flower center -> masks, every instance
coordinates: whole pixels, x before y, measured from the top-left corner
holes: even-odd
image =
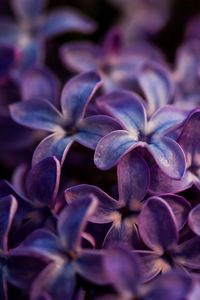
[[[174,261],[172,253],[169,251],[164,251],[166,252],[162,255],[162,259],[168,263],[173,269],[174,266]]]
[[[130,217],[135,217],[133,216],[137,217],[139,215],[140,211],[141,210],[131,210],[129,207],[125,206],[123,208],[122,206],[119,210],[120,215],[121,213],[121,218],[124,219]]]

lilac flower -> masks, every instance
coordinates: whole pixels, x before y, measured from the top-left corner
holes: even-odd
[[[188,224],[193,231],[198,235],[200,236],[200,204],[196,205],[190,212],[190,213],[188,217]]]
[[[23,72],[31,67],[41,63],[44,59],[44,46],[43,44],[45,40],[59,34],[71,31],[77,31],[85,33],[89,33],[93,31],[95,27],[93,22],[76,11],[70,8],[66,8],[58,9],[46,15],[43,12],[45,6],[47,2],[46,0],[38,1],[36,2],[32,0],[11,0],[13,10],[18,20],[17,24],[8,18],[2,18],[0,24],[0,44],[14,45],[16,47],[20,50],[22,54],[19,67]]]
[[[136,84],[138,74],[143,65],[150,61],[155,60],[158,62],[163,61],[163,59],[159,51],[146,42],[135,44],[129,47],[124,47],[123,39],[120,32],[117,28],[113,28],[107,35],[101,47],[98,45],[91,42],[73,42],[62,45],[60,53],[61,58],[65,66],[76,72],[84,72],[94,70],[98,71],[103,80],[103,87],[106,91],[110,91],[121,88],[133,89]]]
[[[180,272],[170,272],[160,277],[155,281],[146,287],[142,285],[142,281],[141,270],[142,266],[139,262],[138,258],[135,254],[124,247],[120,246],[116,246],[107,250],[105,257],[104,263],[105,267],[108,277],[118,293],[119,297],[115,295],[109,295],[97,298],[99,300],[111,300],[118,299],[129,300],[133,299],[146,300],[179,300],[186,299],[191,292],[193,288],[193,283],[191,278],[187,274]]]
[[[175,268],[190,271],[194,269],[200,270],[199,258],[200,250],[200,238],[196,236],[179,244],[178,243],[178,237],[177,224],[171,208],[159,197],[151,197],[145,204],[139,218],[138,226],[140,235],[143,241],[150,250],[144,250],[136,251],[140,256],[144,264],[143,269],[143,275],[144,281],[150,280],[160,273]]]
[[[69,299],[74,299],[73,297],[76,287],[76,274],[80,275],[84,278],[99,285],[107,283],[107,279],[104,272],[102,263],[104,252],[101,250],[81,249],[81,235],[86,225],[88,219],[94,212],[97,206],[97,202],[94,198],[88,197],[81,199],[69,207],[66,207],[61,213],[58,219],[57,231],[58,235],[56,235],[44,229],[38,230],[34,232],[21,244],[19,248],[30,250],[43,256],[49,258],[52,262],[46,267],[33,284],[31,295],[32,300],[40,299],[44,295],[54,300],[60,300],[64,298]]]
[[[137,227],[139,215],[143,209],[143,203],[142,201],[147,192],[149,184],[149,169],[142,157],[141,157],[134,151],[133,151],[122,158],[119,163],[117,168],[118,182],[118,188],[119,200],[115,200],[97,187],[83,184],[69,188],[65,191],[65,199],[70,206],[75,201],[77,201],[80,196],[85,196],[91,194],[95,195],[99,202],[99,204],[95,214],[89,220],[95,223],[107,223],[112,222],[112,225],[107,234],[104,240],[104,245],[117,240],[122,241],[137,249],[141,245]],[[189,203],[181,196],[166,194],[161,196],[164,201],[171,207],[176,217],[177,224],[179,229],[182,228],[187,221],[187,217],[191,207]]]
[[[108,94],[99,98],[98,106],[104,111],[117,119],[122,126],[122,129],[114,131],[108,134],[99,141],[95,150],[94,161],[96,165],[99,169],[105,170],[115,166],[124,155],[137,147],[145,147],[153,157],[158,165],[164,173],[173,178],[179,179],[184,175],[185,169],[185,159],[183,151],[176,141],[165,135],[173,130],[184,121],[185,117],[183,112],[171,106],[166,106],[162,107],[153,114],[149,120],[147,120],[146,112],[141,98],[135,94],[124,91],[119,91]]]
[[[200,146],[199,141],[200,137],[199,135],[200,113],[200,109],[196,109],[191,112],[186,121],[183,128],[179,138],[178,139],[179,144],[182,148],[185,154],[186,160],[186,171],[184,176],[179,180],[174,180],[165,175],[160,169],[156,167],[157,166],[152,167],[151,174],[152,172],[151,180],[151,184],[150,188],[152,193],[156,194],[163,193],[176,193],[185,190],[189,188],[194,184],[200,190],[200,169],[199,162]]]
[[[92,149],[94,149],[100,138],[114,129],[119,128],[119,125],[110,117],[100,115],[84,118],[85,112],[88,104],[100,84],[100,78],[95,72],[88,72],[75,77],[68,82],[64,87],[61,96],[61,113],[52,105],[48,101],[41,99],[36,99],[22,102],[11,105],[10,109],[12,117],[15,121],[23,125],[33,128],[46,130],[53,133],[43,140],[36,149],[33,156],[33,164],[34,164],[48,156],[55,156],[63,163],[69,149],[74,141]]]
[[[9,195],[13,195],[18,200],[19,206],[15,219],[14,224],[14,230],[12,237],[14,241],[12,242],[15,244],[22,240],[32,231],[37,228],[46,227],[54,230],[55,226],[56,218],[56,198],[59,186],[60,176],[60,164],[56,158],[50,157],[43,160],[37,164],[32,167],[27,176],[25,190],[26,188],[26,195],[20,195],[8,182],[4,181],[0,181],[0,197],[4,197]],[[13,234],[16,232],[18,234]]]

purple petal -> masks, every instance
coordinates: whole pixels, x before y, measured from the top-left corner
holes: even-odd
[[[8,249],[8,237],[10,229],[12,225],[13,220],[17,210],[17,202],[14,196],[8,195],[10,196],[6,196],[0,199],[0,223],[1,221],[0,228],[0,249],[4,251],[7,251]]]
[[[55,156],[61,163],[61,165],[62,165],[69,150],[73,142],[73,141],[72,137],[65,137],[56,133],[48,136],[43,140],[41,142],[37,147],[34,152],[32,160],[32,164],[34,165],[44,159],[51,156]]]
[[[89,196],[87,197],[81,198],[77,201],[75,201],[69,206],[64,209],[61,213],[58,220],[58,230],[60,237],[61,241],[64,246],[68,251],[73,250],[77,250],[78,247],[80,247],[81,237],[81,233],[85,228],[87,222],[91,216],[95,211],[97,207],[98,203],[96,199]]]
[[[155,281],[153,282],[153,286],[151,287],[149,292],[147,292],[147,295],[142,299],[147,300],[179,300],[186,299],[192,289],[192,280],[187,274],[180,272],[175,271],[177,272],[170,272],[160,277]]]
[[[1,56],[0,64],[0,80],[8,75],[14,65],[16,57],[16,54],[14,48],[7,46],[0,46],[0,58]]]
[[[110,29],[107,34],[103,44],[103,48],[104,52],[107,57],[114,55],[116,55],[120,53],[122,49],[123,40],[122,35],[122,33],[120,29],[116,27],[114,27]]]
[[[8,300],[8,293],[7,280],[5,272],[4,273],[2,269],[1,271],[0,276],[0,299],[4,300]]]
[[[139,216],[139,223],[138,221],[139,232],[145,244],[151,249],[161,254],[165,251],[171,249],[177,244],[178,236],[175,217],[170,207],[161,198],[155,197],[151,197],[144,205],[142,210]]]
[[[32,128],[39,129],[41,129],[52,132],[58,131],[63,132],[63,130],[61,126],[60,127],[62,115],[61,117],[61,115],[51,103],[45,100],[41,99],[40,100],[36,99],[27,101],[23,101],[12,104],[9,106],[11,115],[14,120],[18,123],[25,126]]]
[[[156,165],[155,165],[150,169],[151,177],[150,188],[150,192],[153,194],[158,195],[166,193],[177,193],[185,190],[191,187],[193,183],[192,181],[191,174],[190,172],[186,171],[185,175],[179,180],[174,179],[168,176]]]
[[[73,71],[80,72],[85,72],[95,70],[99,69],[98,68],[98,64],[100,60],[102,55],[101,54],[100,47],[90,42],[74,42],[63,45],[60,50],[60,54],[62,61],[66,67],[72,69]]]
[[[85,146],[92,149],[96,149],[95,148],[100,139],[109,133],[116,130],[120,129],[120,127],[118,123],[112,118],[107,116],[101,115],[97,115],[95,116],[87,117],[80,122],[78,127],[79,127],[78,133],[76,134],[75,139],[76,141]]]
[[[52,72],[46,68],[35,68],[26,73],[22,79],[21,84],[21,90],[22,98],[25,100],[41,98],[49,100],[51,102],[56,104],[58,96],[58,90],[59,84],[58,80]]]
[[[36,17],[41,14],[47,3],[47,0],[40,0],[36,2],[33,0],[13,0],[11,1],[14,11],[19,18],[32,19]]]
[[[143,100],[139,98],[139,96],[130,92],[124,91],[115,91],[117,92],[112,92],[103,96],[99,98],[97,104],[101,109],[115,118],[116,118],[123,127],[128,130],[135,133],[138,129],[143,131],[146,121],[146,114],[142,102]]]
[[[21,37],[22,39],[22,34],[19,27],[14,23],[12,19],[6,18],[1,18],[0,25],[0,44],[7,45],[11,45],[15,46]]]
[[[123,294],[127,293],[133,296],[137,292],[138,286],[140,282],[141,277],[138,259],[135,254],[130,252],[125,247],[119,246],[117,247],[109,248],[106,253],[105,258],[105,269],[107,273],[108,278],[113,285],[119,292]]]
[[[65,8],[61,9],[59,9],[55,10],[47,15],[47,17],[40,29],[40,36],[44,38],[54,37],[56,35],[61,34],[72,31],[76,31],[84,33],[90,33],[94,31],[96,26],[95,27],[95,23],[88,18],[81,14],[77,11],[73,9]]]
[[[185,161],[185,156],[182,148],[178,145],[179,144],[170,138],[166,137],[161,137],[157,139],[152,139],[151,143],[147,145],[147,148],[154,158],[156,162],[162,171],[167,175],[172,178],[176,179],[180,179],[184,176],[186,164]]]
[[[191,205],[190,204],[184,197],[177,195],[169,194],[165,194],[167,195],[162,195],[158,196],[161,197],[171,208],[175,216],[177,224],[179,230],[183,228],[187,221],[188,215],[191,209]]]
[[[68,120],[74,124],[75,124],[83,118],[87,106],[92,97],[98,88],[100,84],[100,80],[101,80],[98,74],[92,71],[90,72],[83,73],[74,77],[64,86],[61,97],[61,105],[63,113],[63,114],[67,116]]]
[[[83,185],[79,185],[71,187],[66,190],[65,191],[65,198],[68,204],[70,205],[74,202],[83,197],[90,195],[94,195],[98,200],[98,205],[96,210],[93,215],[89,218],[89,221],[96,223],[105,223],[112,222],[113,220],[113,215],[112,217],[113,212],[119,208],[121,203],[112,198],[100,189],[98,187],[90,185],[82,184]]]
[[[144,66],[141,71],[139,75],[139,83],[146,97],[148,104],[148,111],[150,115],[157,110],[157,109],[166,104],[170,102],[173,92],[173,86],[172,81],[170,77],[170,75],[167,69],[155,64],[149,63]]]
[[[138,155],[134,150],[124,156],[119,162],[117,169],[118,181],[119,199],[124,201],[130,208],[130,209],[134,209],[139,201],[143,199],[147,192],[149,185],[150,178],[148,166],[142,157]]]
[[[137,141],[138,137],[135,135],[131,135],[128,131],[122,130],[117,130],[108,134],[99,141],[96,148],[94,158],[94,162],[97,167],[102,170],[106,170],[116,165],[121,158],[127,153],[131,151],[133,149],[138,146],[138,142]]]
[[[179,265],[182,265],[190,269],[200,269],[200,237],[197,236],[179,245],[175,250],[175,256],[176,260]]]
[[[200,235],[200,204],[198,204],[198,205],[194,207],[191,211],[189,215],[188,222],[191,229],[198,235]]]
[[[172,105],[165,105],[156,111],[152,116],[150,120],[149,125],[151,132],[153,132],[161,134],[165,133],[165,134],[169,131],[176,128],[178,126],[186,119],[188,112],[186,112],[180,109],[175,107]]]
[[[52,208],[54,207],[54,201],[56,197],[58,191],[60,179],[61,168],[58,160],[54,157],[50,157],[41,161],[33,166],[29,172],[26,181],[26,188],[28,197],[37,204],[44,206],[48,206]]]
[[[108,283],[108,279],[105,272],[104,267],[103,261],[104,259],[104,252],[101,250],[97,250],[95,251],[93,250],[86,249],[82,251],[75,263],[75,266],[76,272],[84,278],[94,283],[99,284],[106,284]]]
[[[50,263],[40,274],[34,282],[31,291],[31,300],[37,300],[46,299],[42,297],[48,295],[47,299],[51,299],[61,300],[65,299],[69,300],[73,300],[74,290],[75,290],[76,282],[75,274],[70,264],[64,264]]]

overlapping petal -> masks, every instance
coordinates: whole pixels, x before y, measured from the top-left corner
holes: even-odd
[[[188,220],[190,228],[198,235],[200,235],[200,204],[199,204],[193,208],[190,213],[189,216]]]

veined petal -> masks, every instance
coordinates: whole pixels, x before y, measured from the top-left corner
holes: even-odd
[[[61,99],[61,105],[63,114],[67,117],[68,120],[74,124],[77,124],[83,117],[88,104],[94,94],[98,88],[101,80],[99,76],[96,72],[89,72],[83,73],[74,77],[70,80],[67,83],[64,87],[62,92]]]
[[[31,19],[32,19],[38,16],[42,13],[44,8],[47,3],[47,0],[40,0],[36,2],[33,0],[11,0],[11,3],[14,11],[18,18]]]
[[[25,73],[25,74],[21,81],[21,93],[24,100],[34,99],[41,98],[46,99],[55,104],[57,104],[58,92],[59,84],[58,80],[52,72],[46,68],[35,68]]]
[[[95,197],[88,196],[87,197],[81,198],[77,201],[75,201],[69,206],[65,208],[64,209],[61,213],[58,220],[58,231],[62,245],[68,250],[71,251],[71,250],[75,250],[80,247],[81,237],[81,233],[84,229],[86,225],[86,224],[90,217],[95,211],[97,207],[98,203]]]
[[[74,290],[75,292],[76,282],[75,273],[71,265],[72,264],[64,264],[50,263],[40,274],[34,282],[31,290],[31,294],[30,299],[33,300],[39,300],[43,299],[43,295],[48,295],[50,299],[55,300],[62,300],[64,299],[73,300]]]
[[[177,243],[178,239],[177,227],[175,217],[171,209],[167,203],[158,197],[151,197],[144,205],[142,210],[139,216],[139,220],[138,224],[139,230],[141,237],[146,245],[157,253],[160,254],[164,253],[164,251],[172,249]]]
[[[176,261],[186,267],[190,269],[200,269],[200,237],[198,236],[184,242],[176,247],[175,252]]]
[[[95,250],[83,249],[81,253],[78,258],[75,262],[75,266],[76,272],[84,278],[94,283],[102,285],[103,284],[108,284],[108,281],[109,282],[104,269],[104,260],[105,252],[102,250]]]
[[[71,187],[66,190],[65,191],[65,198],[68,204],[70,205],[74,202],[83,197],[85,197],[89,195],[94,195],[98,200],[98,205],[93,215],[90,216],[89,221],[96,223],[105,223],[112,222],[113,220],[113,212],[119,208],[120,208],[121,204],[119,201],[117,201],[104,192],[102,190],[95,186],[83,184]]]
[[[75,136],[75,140],[81,144],[89,148],[94,149],[101,138],[113,131],[120,129],[120,125],[114,120],[116,119],[107,116],[101,115],[97,115],[95,116],[91,116],[83,119],[79,124],[79,128],[78,132]]]
[[[193,208],[190,213],[188,219],[188,223],[190,227],[196,234],[200,236],[200,204],[199,204]]]
[[[173,85],[172,81],[170,77],[170,74],[167,69],[158,65],[150,63],[144,65],[139,75],[139,83],[146,97],[148,104],[148,111],[149,115],[150,115],[162,106],[168,103],[171,99],[173,91]]]
[[[150,187],[149,189],[152,194],[158,195],[166,193],[177,193],[185,190],[191,187],[193,184],[191,173],[186,170],[185,174],[180,180],[174,179],[168,176],[156,165],[155,165],[150,169],[151,177]]]
[[[102,57],[101,50],[99,46],[90,42],[74,42],[66,44],[65,44],[61,47],[60,52],[60,54],[62,61],[66,67],[72,69],[73,71],[80,72],[86,72],[88,71],[97,70],[99,61]]]
[[[14,120],[18,123],[25,126],[32,128],[38,129],[42,129],[47,131],[54,132],[58,131],[63,132],[63,130],[61,126],[62,118],[61,114],[56,109],[51,103],[46,100],[42,99],[34,99],[27,101],[23,101],[12,104],[9,106],[11,115]]]
[[[184,176],[186,165],[184,152],[177,142],[176,142],[170,138],[166,137],[159,137],[161,138],[152,139],[151,143],[147,145],[147,148],[154,158],[156,162],[160,168],[164,173],[172,178],[176,179],[180,179]]]
[[[123,127],[131,132],[134,132],[139,130],[143,131],[146,121],[146,113],[144,107],[142,103],[144,101],[140,97],[133,93],[126,91],[117,91],[106,94],[98,99],[97,104],[101,109],[115,118],[116,118]]]
[[[128,131],[124,130],[117,130],[108,134],[99,141],[96,148],[94,158],[94,162],[95,164],[99,169],[106,170],[116,165],[123,156],[127,153],[133,149],[138,146],[138,137],[136,133],[133,137]]]
[[[62,165],[68,152],[68,151],[72,144],[74,140],[71,136],[67,137],[65,137],[56,133],[50,135],[43,140],[41,142],[37,147],[34,152],[32,160],[33,165],[48,157],[53,156],[54,156],[60,161]]]
[[[148,166],[142,157],[134,151],[131,151],[122,158],[121,159],[117,167],[118,185],[119,199],[125,201],[128,206],[133,210],[136,204],[137,207],[137,203],[143,199],[147,192],[149,185],[150,178]]]
[[[131,295],[135,295],[137,293],[138,287],[140,283],[141,278],[139,261],[136,254],[132,253],[127,249],[123,246],[115,246],[117,247],[108,248],[106,252],[105,259],[105,269],[107,273],[108,278],[115,288],[121,293],[127,293]]]
[[[42,206],[48,206],[53,208],[53,202],[57,194],[59,186],[61,169],[59,161],[54,157],[50,157],[41,161],[33,166],[29,172],[26,181],[26,187],[28,198]]]
[[[41,37],[46,38],[50,38],[55,36],[56,35],[66,33],[64,32],[76,31],[84,33],[90,33],[94,31],[96,26],[94,22],[74,9],[68,8],[63,7],[62,9],[58,9],[48,14],[40,29],[39,33]]]
[[[8,249],[8,237],[10,229],[11,228],[14,217],[17,210],[17,201],[14,196],[9,195],[11,196],[6,196],[0,199],[0,249],[4,251],[7,251]]]

